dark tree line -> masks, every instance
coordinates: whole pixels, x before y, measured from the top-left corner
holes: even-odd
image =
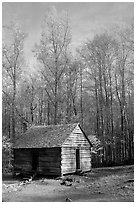
[[[133,78],[134,58],[134,36],[133,24],[114,32],[107,32],[97,35],[91,40],[86,40],[83,46],[78,49],[76,56],[73,56],[70,48],[71,38],[72,38],[67,14],[63,13],[58,15],[54,8],[47,16],[43,28],[39,44],[35,45],[33,51],[37,64],[31,73],[29,67],[25,62],[23,56],[23,48],[26,35],[19,27],[15,25],[3,27],[4,32],[3,36],[3,56],[2,60],[3,72],[2,118],[2,131],[4,136],[13,139],[21,134],[26,126],[37,125],[45,125],[80,122],[88,135],[96,134],[102,142],[104,146],[104,161],[110,163],[122,163],[133,162],[134,152],[133,138],[134,132],[134,82]]]

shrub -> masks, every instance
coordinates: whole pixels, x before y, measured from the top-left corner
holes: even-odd
[[[12,148],[12,144],[10,140],[10,139],[5,136],[2,136],[2,173],[4,174],[8,173],[12,171],[12,166],[13,168],[12,163],[13,159]]]

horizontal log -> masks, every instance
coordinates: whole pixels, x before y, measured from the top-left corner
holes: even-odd
[[[22,156],[18,155],[15,157],[14,158],[14,159],[19,160],[30,160],[32,157],[29,155],[23,155],[25,156],[20,155]]]
[[[26,157],[25,159],[24,157],[22,158],[19,157],[14,159],[17,161],[31,161],[32,159],[33,158]]]
[[[62,157],[61,162],[65,162],[66,160],[66,162],[75,161],[76,159],[76,157]]]
[[[31,152],[17,152],[13,154],[15,155],[13,156],[17,156],[20,155],[18,156],[25,155],[31,155]]]
[[[62,149],[61,154],[65,152],[75,152],[77,148],[75,147],[64,147],[66,146],[62,147]],[[90,150],[91,152],[90,147],[80,147],[79,149],[82,153],[82,151],[86,151],[90,152]]]
[[[80,152],[81,157],[82,156],[87,155],[87,156],[91,156],[91,153],[88,151],[83,151],[85,152]]]
[[[90,158],[91,160],[91,155],[86,155],[88,154],[84,155],[86,154],[82,155],[80,155],[80,158],[84,158],[82,159],[86,158]]]
[[[80,163],[82,167],[86,167],[91,165],[91,163],[90,162],[84,163],[80,162],[82,163]]]
[[[63,166],[61,169],[63,171],[75,171],[76,169],[75,165],[74,167],[68,167],[70,166],[66,167]]]
[[[62,151],[61,152],[66,150],[67,151],[75,151],[75,147],[69,146],[64,146],[63,148],[62,146]]]
[[[21,169],[22,171],[25,170],[31,170],[33,168],[31,166],[21,165],[15,165],[14,168]]]
[[[67,160],[64,161],[63,162],[62,160],[61,165],[64,165],[71,164],[69,165],[76,164],[76,161],[74,159],[72,162],[72,160],[68,162]]]
[[[73,130],[72,134],[76,133],[80,133],[83,134],[80,128],[78,126]]]
[[[43,162],[41,161],[46,162],[60,162],[61,160],[61,158],[59,157],[39,157],[39,161]]]
[[[61,163],[65,163],[76,162],[76,159],[75,158],[71,159],[73,158],[66,159],[68,158],[63,158],[61,162]],[[86,161],[90,161],[91,163],[91,158],[87,157],[88,158],[82,158],[81,156],[80,161],[85,162]]]
[[[74,147],[69,147],[65,146],[67,147],[63,147],[61,153],[66,151],[67,152],[74,152],[76,148]]]
[[[43,162],[39,162],[39,166],[41,167],[41,166],[46,168],[47,166],[47,168],[50,167],[60,167],[61,164],[59,163],[49,163],[45,162],[47,163]]]
[[[19,161],[18,162],[16,161],[13,163],[16,165],[31,165],[31,162],[29,162],[23,161],[25,162]]]
[[[53,153],[55,154],[39,154],[39,157],[50,157],[57,158],[61,156],[61,154],[58,154],[60,155]]]
[[[77,168],[73,167],[69,167],[63,166],[60,168],[63,170],[75,170]]]
[[[45,151],[61,151],[61,147],[49,147],[51,148],[46,147],[44,148],[40,148],[36,149],[42,151],[40,152]]]
[[[51,150],[53,151],[39,151],[39,154],[60,154],[62,152],[60,151],[55,151]]]
[[[74,147],[78,146],[77,145],[81,147],[81,146],[84,147],[88,147],[89,148],[90,147],[89,143],[88,143],[84,141],[79,141],[81,140],[75,141],[72,140],[70,141],[71,140],[67,141],[63,144],[64,148],[66,144],[68,144],[66,145],[70,144],[69,147],[71,146],[72,147],[76,146]],[[69,146],[67,146],[67,147],[68,147]]]
[[[90,155],[91,155],[91,151],[87,150],[83,150],[83,152],[81,149],[80,154],[81,155],[87,155],[85,154]]]
[[[91,161],[91,157],[81,157],[80,159],[83,161],[87,161],[87,160]]]
[[[14,163],[15,166],[31,166],[31,164],[29,163],[18,164]]]
[[[77,162],[75,160],[71,160],[67,161],[68,160],[62,160],[61,164],[75,164]]]
[[[76,151],[75,153],[69,154],[62,154],[61,157],[68,157],[68,159],[71,155],[72,158],[76,156]],[[83,156],[87,157],[91,157],[91,154],[88,152],[84,153],[80,153],[80,157],[85,157]]]
[[[86,147],[81,147],[80,150],[89,150],[90,152],[90,149],[91,151],[90,146]]]
[[[91,165],[91,162],[86,162],[88,163],[81,163],[82,168],[83,167],[87,167]]]
[[[62,163],[60,162],[45,161],[39,161],[39,164],[50,165],[60,165]]]
[[[67,156],[72,155],[73,156],[77,153],[75,151],[73,152],[65,152],[61,154],[61,158],[63,156]]]
[[[80,157],[80,160],[84,161],[87,160],[91,161],[91,157]]]
[[[45,174],[50,173],[55,173],[60,174],[61,170],[62,169],[49,169],[39,168],[38,171],[40,172],[47,173]]]
[[[67,157],[65,156],[69,157],[67,156],[72,156],[72,157],[76,155],[76,152],[70,153],[66,152],[68,153],[64,153],[60,156],[63,157]]]
[[[85,156],[84,158],[80,158],[80,161],[84,162],[85,161],[91,161],[91,158],[87,157],[87,159]]]
[[[80,152],[84,153],[85,152],[90,152],[92,151],[88,148],[89,149],[85,148],[87,149],[80,149]]]
[[[66,147],[72,147],[76,149],[77,148],[80,146],[81,148],[81,143],[78,143],[76,144],[72,142],[73,143],[69,144],[71,143],[63,144],[63,148]],[[82,147],[87,148],[89,148],[89,146],[85,145],[83,146],[82,144]]]
[[[51,153],[58,153],[58,155],[61,151],[61,148],[50,148],[52,149],[44,148],[46,149],[41,149],[43,150],[39,149],[39,153],[48,153],[46,154]]]
[[[76,156],[74,155],[62,155],[61,160],[65,160],[66,159],[71,160],[69,159],[74,160],[75,160]]]
[[[75,155],[76,153],[75,149],[74,151],[69,152],[71,151],[63,151],[61,154],[61,156],[66,155]]]
[[[76,161],[74,160],[62,160],[61,165],[63,164],[72,163],[76,163]]]
[[[81,154],[86,154],[91,155],[91,151],[88,149],[84,149],[86,150],[80,150],[80,154],[83,155]]]
[[[20,158],[31,158],[31,155],[28,154],[20,155],[19,154],[14,157],[15,158],[17,159],[18,158],[22,159]]]
[[[31,151],[30,149],[17,149],[13,152],[16,153],[27,153]]]
[[[32,158],[26,157],[18,157],[13,159],[18,162],[19,161],[28,161],[28,162],[32,160]]]
[[[76,147],[69,146],[63,147],[63,146],[62,144],[61,151],[64,149],[65,150],[66,149],[70,149],[74,150],[75,148]]]
[[[39,170],[43,170],[48,171],[46,170],[51,171],[59,171],[60,169],[60,167],[51,167],[39,166],[38,168]]]
[[[25,155],[27,156],[21,157],[19,156],[15,157],[15,160],[31,160],[32,158],[32,157]]]
[[[84,147],[80,148],[81,151],[85,150],[86,151],[91,151],[90,147]]]
[[[71,154],[75,154],[76,150],[71,150],[73,151],[67,150],[63,150],[61,153],[61,155],[64,155],[67,154],[65,155],[69,154],[67,155]]]
[[[53,153],[46,153],[42,154],[44,153],[41,154],[40,152],[39,157],[56,157],[56,158],[61,156],[61,153],[58,154],[54,152],[55,153],[51,152]]]
[[[80,158],[91,158],[91,155],[86,154],[82,154],[81,156],[80,154]]]
[[[81,141],[82,143],[82,141],[86,143],[87,143],[89,142],[85,139],[87,138],[85,138],[80,135],[81,136],[77,135],[79,136],[75,135],[71,135],[70,138],[69,136],[65,142],[71,141],[76,142]]]
[[[75,159],[71,160],[73,159],[66,160],[68,159],[63,159],[61,162],[61,164],[70,163],[76,163],[76,160]]]
[[[81,161],[80,164],[83,166],[90,165],[91,163],[91,161],[87,161],[85,162]]]
[[[83,140],[72,138],[74,139],[70,138],[68,140],[67,138],[67,142],[66,140],[64,144],[63,142],[63,146],[65,144],[71,143],[70,144],[74,143],[75,144],[80,144],[82,146],[83,145],[87,145],[89,148],[90,145],[88,141],[87,140]]]
[[[16,162],[15,160],[14,164],[17,165],[31,165],[33,163],[29,162],[25,162],[27,161],[21,162]]]
[[[80,165],[82,169],[83,168],[88,168],[89,167],[90,169],[91,164],[92,163],[88,164],[85,165],[83,164]]]
[[[89,159],[91,160],[91,156],[84,156],[86,155],[79,157],[84,160]]]

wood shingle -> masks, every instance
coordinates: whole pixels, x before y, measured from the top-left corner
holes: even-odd
[[[67,138],[77,125],[77,123],[73,124],[56,125],[42,126],[36,126],[32,127],[28,130],[21,136],[15,141],[14,148],[36,148],[53,147],[58,147],[62,145],[62,144],[65,140]]]

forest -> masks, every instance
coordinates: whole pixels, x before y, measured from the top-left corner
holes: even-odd
[[[84,43],[75,50],[77,51],[73,53],[71,44],[72,38],[72,34],[70,26],[70,20],[68,14],[64,12],[58,14],[56,10],[52,9],[48,13],[44,19],[44,24],[41,28],[41,37],[38,43],[34,45],[32,51],[34,56],[35,64],[30,68],[24,56],[24,46],[27,35],[19,25],[14,22],[9,25],[3,25],[2,54],[2,134],[3,152],[11,148],[10,142],[13,143],[15,138],[21,136],[24,130],[34,125],[53,125],[79,122],[82,127],[85,131],[87,135],[96,135],[102,143],[105,148],[104,156],[108,164],[129,164],[133,163],[134,155],[134,28],[133,21],[131,24],[114,28],[97,34],[92,39],[84,39]]]

